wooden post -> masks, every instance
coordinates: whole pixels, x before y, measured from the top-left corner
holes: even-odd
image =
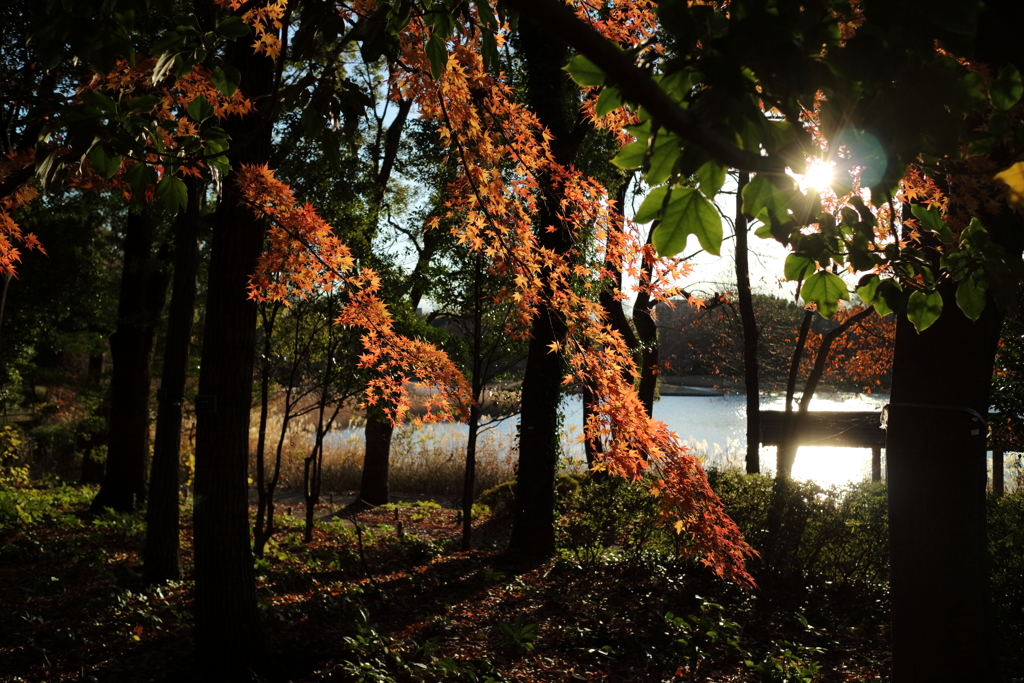
[[[1000,496],[1004,494],[1004,452],[1002,448],[994,447],[992,453],[992,490],[995,495]]]
[[[872,482],[881,482],[881,447],[877,445],[872,447]]]

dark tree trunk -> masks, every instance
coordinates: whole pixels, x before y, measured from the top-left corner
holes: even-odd
[[[893,683],[976,681],[997,680],[989,647],[993,634],[988,574],[985,517],[986,464],[985,441],[987,427],[977,417],[987,415],[994,357],[1002,321],[991,301],[979,321],[971,322],[956,307],[952,285],[943,290],[944,312],[935,324],[919,335],[904,315],[898,316],[892,378],[891,402],[887,410],[886,470],[889,498],[893,665]],[[1017,37],[1024,22],[1024,4],[1014,0],[992,0],[979,16],[976,62],[990,64],[993,74],[1008,62],[1024,70]],[[1020,260],[1024,231],[1018,214],[1012,212],[993,220],[981,219],[996,243],[1006,248],[1010,262]],[[1015,158],[996,161],[1009,166]]]
[[[811,310],[807,310],[804,315],[791,363],[788,379],[783,426],[784,441],[777,449],[776,481],[789,480],[791,474],[797,449],[797,445],[794,431],[796,424],[796,418],[793,409],[794,395],[803,353],[805,349],[806,341],[815,312]]]
[[[894,682],[993,680],[988,644],[992,636],[988,579],[985,514],[985,497],[987,478],[985,442],[989,387],[1001,318],[990,306],[976,323],[966,318],[956,306],[953,286],[943,290],[944,309],[939,321],[919,335],[903,314],[897,322],[891,401],[887,409],[887,473],[889,509],[893,651],[893,678]]]
[[[598,462],[602,456],[603,448],[601,441],[598,439],[587,439],[584,443],[584,451],[588,469],[592,469]],[[595,396],[591,388],[588,384],[584,383],[582,387],[582,403],[583,421],[584,429],[590,417],[594,412]]]
[[[555,492],[554,487],[559,451],[559,409],[564,371],[561,354],[549,352],[551,343],[564,339],[566,329],[544,308],[540,309],[533,323],[521,393],[522,399],[519,440],[519,454],[512,534],[510,540],[510,552],[526,556],[545,556],[555,551],[554,517]]]
[[[388,418],[377,410],[367,410],[365,433],[365,452],[359,498],[352,504],[357,508],[384,505],[389,502],[389,490],[388,481],[390,448],[394,427]]]
[[[472,526],[473,517],[472,512],[473,502],[475,498],[476,449],[481,413],[478,400],[471,406],[468,427],[468,435],[463,487],[462,506],[462,551],[471,550]]]
[[[225,179],[212,237],[204,337],[197,406],[194,507],[195,597],[195,639],[198,669],[211,677],[223,680],[245,677],[263,658],[264,647],[255,594],[255,580],[248,525],[248,450],[256,304],[247,298],[247,286],[263,246],[264,226],[249,207],[243,205],[234,172]],[[227,61],[242,72],[241,90],[263,106],[243,119],[229,118],[224,125],[232,140],[231,163],[236,170],[243,164],[264,164],[269,159],[270,129],[264,118],[273,80],[273,61],[253,53],[247,41],[240,41],[229,48]]]
[[[650,295],[644,291],[639,291],[633,309],[633,321],[636,328],[637,342],[640,352],[640,378],[638,393],[648,417],[653,417],[653,408],[657,384],[659,357],[657,326],[653,314],[653,306]],[[644,261],[641,272],[641,282],[649,284],[653,273],[653,262]],[[657,224],[650,231],[647,242],[651,243]]]
[[[166,298],[168,279],[166,271],[157,268],[152,251],[156,228],[154,220],[146,207],[129,212],[124,243],[124,256],[119,298],[117,327],[110,339],[112,365],[108,452],[103,482],[91,506],[94,512],[109,508],[122,512],[130,511],[142,504],[146,494],[146,469],[149,441],[149,404],[152,360],[157,329]]]
[[[748,218],[742,211],[742,193],[749,180],[749,173],[740,172],[737,193],[735,230],[736,240],[736,265],[738,298],[743,334],[744,371],[746,398],[746,436],[747,440],[746,469],[747,474],[755,474],[760,472],[759,450],[760,442],[759,364],[757,355],[759,342],[759,331],[754,311],[749,274],[747,233],[748,229]]]
[[[513,523],[509,549],[512,554],[523,556],[542,556],[551,554],[555,547],[554,520],[554,484],[559,452],[559,408],[564,370],[562,354],[549,351],[552,343],[561,343],[566,333],[564,324],[542,300],[531,325],[531,336],[521,394],[522,408],[520,420],[519,453]],[[568,52],[563,42],[552,40],[534,21],[525,19],[519,23],[518,46],[524,58],[527,79],[527,101],[539,119],[553,134],[552,151],[557,163],[568,164],[575,159],[581,137],[580,130],[574,130],[574,105],[567,96],[568,81],[561,67],[566,63]],[[558,254],[567,254],[572,246],[572,229],[558,220],[559,194],[548,178],[540,178],[542,196],[538,205],[537,228],[541,244]]]
[[[173,287],[169,310],[161,384],[158,394],[158,406],[146,522],[146,537],[143,554],[144,579],[148,584],[180,579],[179,504],[179,483],[182,406],[188,367],[196,296],[196,280],[199,258],[198,246],[200,201],[204,185],[196,179],[188,179],[187,183],[189,196],[187,208],[179,215],[175,228],[175,246]]]

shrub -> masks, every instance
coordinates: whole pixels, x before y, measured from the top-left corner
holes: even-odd
[[[21,430],[13,425],[3,425],[0,429],[0,487],[23,486],[29,482],[29,470],[27,462],[27,451],[25,437]]]
[[[888,580],[888,529],[886,488],[884,484],[864,481],[826,488],[815,483],[790,481],[787,486],[777,487],[772,478],[762,475],[747,475],[735,470],[710,470],[708,474],[712,486],[725,503],[727,511],[743,532],[747,541],[761,553],[761,570],[789,578],[816,578],[825,580],[883,582]],[[773,505],[777,516],[772,520]]]
[[[588,478],[583,485],[577,485],[560,498],[560,513],[558,523],[558,545],[572,556],[579,564],[592,565],[601,559],[608,548],[616,547],[628,560],[637,561],[654,555],[662,557],[673,554],[675,534],[661,519],[658,500],[650,495],[649,485],[642,481],[632,483],[616,477],[603,480]]]

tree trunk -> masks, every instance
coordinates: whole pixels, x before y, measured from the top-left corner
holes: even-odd
[[[367,412],[365,432],[365,446],[364,463],[359,496],[353,505],[357,507],[371,507],[388,504],[389,500],[389,490],[388,481],[390,448],[394,427],[388,418],[378,411],[372,409]]]
[[[788,378],[785,411],[783,423],[783,442],[777,449],[776,481],[787,480],[791,477],[792,469],[798,447],[798,438],[795,432],[796,421],[793,411],[793,404],[796,384],[798,377],[800,365],[811,323],[815,312],[807,309],[803,319],[792,359]]]
[[[158,395],[158,407],[146,521],[146,537],[143,554],[144,580],[149,584],[180,579],[179,504],[179,483],[182,407],[187,374],[196,296],[196,280],[199,258],[198,245],[200,200],[204,185],[196,179],[188,179],[188,205],[178,218],[175,228],[175,259],[173,287],[169,311],[161,385]]]
[[[603,449],[602,442],[598,439],[586,439],[584,443],[584,449],[587,467],[592,470],[602,457]],[[584,430],[590,417],[594,412],[595,396],[591,388],[588,384],[584,383],[582,387],[582,413]]]
[[[633,321],[636,328],[637,342],[640,352],[640,378],[638,393],[648,417],[653,417],[653,407],[657,385],[659,359],[658,336],[657,327],[653,314],[653,307],[650,295],[644,291],[639,291],[633,309]],[[653,263],[645,260],[642,266],[641,282],[649,283],[653,274]],[[651,243],[657,224],[650,231],[647,242]]]
[[[195,639],[198,669],[213,678],[238,680],[261,661],[264,648],[255,593],[255,580],[248,525],[248,450],[256,304],[247,298],[247,286],[263,247],[264,225],[243,203],[234,172],[225,179],[212,237],[204,338],[197,404],[194,513],[195,593]],[[245,164],[263,164],[269,159],[270,128],[264,119],[273,81],[273,61],[254,53],[246,40],[230,45],[227,61],[242,72],[241,90],[262,107],[243,119],[228,118],[224,126],[233,141],[229,157],[234,170]]]
[[[471,550],[472,524],[473,519],[472,510],[475,494],[476,450],[481,412],[478,401],[470,407],[470,411],[463,487],[462,506],[462,551]]]
[[[542,300],[532,321],[526,368],[522,385],[518,469],[513,522],[509,550],[514,555],[533,557],[550,555],[555,549],[554,518],[554,484],[559,452],[559,410],[564,369],[561,353],[549,351],[552,343],[561,343],[566,333],[565,326]],[[567,97],[567,80],[561,68],[566,62],[568,53],[564,43],[553,40],[533,21],[524,19],[519,25],[517,46],[525,60],[528,104],[553,135],[552,152],[557,163],[567,165],[575,159],[581,137],[570,119],[574,108]],[[567,254],[572,246],[572,229],[559,220],[557,213],[561,197],[548,178],[540,178],[542,198],[538,205],[537,228],[540,244],[558,254]]]
[[[985,445],[989,387],[1001,319],[991,305],[976,323],[968,320],[956,306],[953,287],[944,287],[944,312],[935,324],[919,335],[904,315],[898,316],[891,401],[887,409],[887,471],[890,535],[893,667],[894,683],[925,681],[945,682],[994,680],[988,646],[993,636],[989,600],[985,515],[987,472]]]
[[[156,227],[152,216],[146,208],[129,212],[126,229],[117,326],[110,339],[112,364],[109,436],[106,469],[102,485],[91,505],[93,512],[109,508],[122,512],[132,511],[142,504],[146,494],[146,467],[149,443],[149,404],[152,360],[157,328],[165,301],[168,281],[167,273],[158,271],[152,251]]]
[[[759,449],[761,436],[759,392],[759,364],[757,355],[759,342],[759,333],[753,305],[749,273],[747,232],[749,227],[747,217],[742,211],[742,193],[749,180],[749,174],[741,171],[738,182],[735,225],[736,247],[736,264],[738,299],[743,333],[744,372],[746,399],[746,437],[747,441],[746,470],[748,474],[760,473]]]
[[[533,321],[522,390],[519,442],[519,454],[512,534],[510,540],[510,552],[525,556],[544,556],[553,553],[555,548],[554,519],[555,492],[554,487],[559,451],[559,408],[564,370],[561,354],[550,352],[549,346],[554,342],[563,340],[565,333],[564,326],[554,320],[544,306]]]

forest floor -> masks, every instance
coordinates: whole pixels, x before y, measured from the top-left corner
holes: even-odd
[[[750,592],[725,583],[694,567],[564,553],[559,558],[531,564],[511,562],[500,551],[508,535],[508,519],[487,517],[474,524],[474,551],[460,552],[458,513],[431,502],[401,504],[317,524],[312,544],[302,544],[301,520],[287,516],[264,558],[257,561],[257,590],[268,642],[266,681],[465,681],[478,683],[588,681],[874,681],[887,679],[887,603],[884,588],[823,583],[809,586],[764,584]],[[69,487],[39,493],[45,500],[23,505],[21,523],[0,525],[0,681],[190,681],[200,678],[191,663],[190,580],[147,589],[140,579],[140,551],[144,530],[140,515],[87,515],[90,491]],[[191,570],[190,519],[183,506],[182,534],[185,575]]]

